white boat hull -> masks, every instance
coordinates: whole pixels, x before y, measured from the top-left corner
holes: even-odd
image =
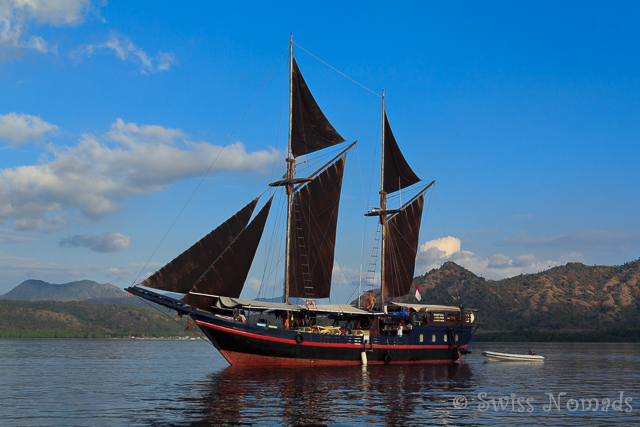
[[[543,356],[535,355],[511,354],[487,351],[483,351],[482,354],[491,360],[500,361],[522,361],[541,362],[545,361]]]

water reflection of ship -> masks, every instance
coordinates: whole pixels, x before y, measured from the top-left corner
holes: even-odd
[[[457,416],[451,413],[452,405],[451,396],[468,391],[473,376],[471,368],[465,364],[454,364],[442,366],[412,364],[412,365],[369,367],[279,368],[232,366],[210,376],[209,380],[197,386],[197,398],[184,406],[195,411],[185,415],[185,419],[194,419],[189,425],[194,426],[209,425],[247,425],[262,424],[327,425],[343,423],[401,425],[420,423],[432,423],[439,418],[455,426]]]

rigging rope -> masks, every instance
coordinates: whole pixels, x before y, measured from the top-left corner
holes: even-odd
[[[374,91],[368,88],[362,84],[338,70],[337,69],[321,59],[294,42],[292,43],[316,59],[335,71],[353,82],[357,84],[368,91],[381,98],[382,98],[382,96]]]
[[[240,125],[244,119],[269,80],[271,76],[279,64],[286,51],[285,50],[254,98],[231,133],[219,152],[193,191],[161,240],[155,249],[134,280],[131,286],[135,286],[138,279],[168,235],[188,205],[204,181],[211,170],[226,147]]]
[[[152,304],[148,301],[136,295],[133,295],[140,299],[151,308],[156,310],[163,314],[173,321],[177,323],[185,330],[189,331],[196,336],[201,339],[213,346],[213,344],[207,338],[196,332],[191,328],[186,327],[176,319],[169,314],[159,309],[156,305]],[[188,325],[188,323],[188,316],[187,321]]]

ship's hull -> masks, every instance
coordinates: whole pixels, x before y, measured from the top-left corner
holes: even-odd
[[[380,364],[435,363],[439,364],[454,363],[459,357],[459,349],[466,347],[471,333],[471,326],[416,325],[402,337],[390,336],[380,336],[334,335],[270,328],[247,324],[222,316],[200,316],[194,313],[192,317],[203,332],[231,365],[355,365],[363,363],[363,351],[368,364]]]

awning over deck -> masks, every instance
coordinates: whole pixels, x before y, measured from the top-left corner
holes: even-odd
[[[296,305],[274,302],[267,302],[226,297],[217,297],[218,299],[214,305],[219,308],[238,309],[244,309],[258,311],[276,310],[289,311],[295,311],[308,308],[304,305]],[[372,313],[354,307],[350,305],[342,304],[336,304],[332,305],[319,305],[315,308],[311,308],[308,310],[313,311],[326,313],[351,314],[356,314],[371,315]]]
[[[388,305],[389,307],[395,306],[404,308],[407,307],[417,312],[420,311],[444,311],[459,312],[461,308],[453,306],[435,305],[419,304],[409,303],[393,302],[389,302]]]

